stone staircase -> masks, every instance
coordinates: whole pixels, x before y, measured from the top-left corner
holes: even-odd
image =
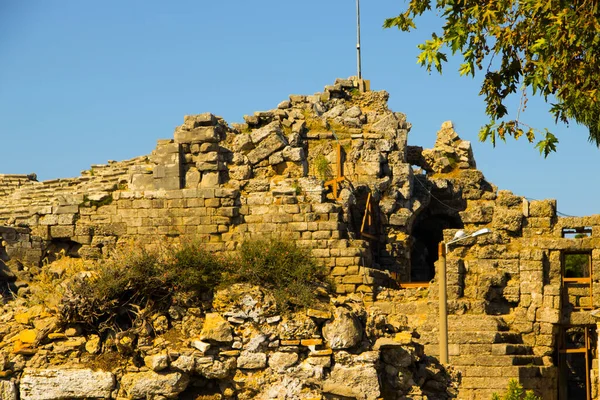
[[[511,379],[516,379],[527,389],[535,390],[543,399],[550,398],[551,389],[548,384],[548,379],[556,376],[556,367],[544,365],[543,358],[535,355],[531,346],[523,344],[520,333],[510,331],[502,317],[486,315],[450,315],[448,319],[449,363],[453,368],[461,373],[461,382],[458,400],[491,400],[493,392],[502,393]],[[425,346],[425,354],[438,356],[439,330],[432,329],[422,334],[420,340]]]

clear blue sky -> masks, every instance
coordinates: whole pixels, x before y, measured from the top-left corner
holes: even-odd
[[[183,115],[212,112],[231,122],[240,122],[244,114],[272,108],[291,94],[313,94],[340,77],[355,75],[355,0],[305,0],[301,2],[274,0],[243,1],[75,0],[0,0],[0,173],[37,173],[40,179],[75,176],[92,164],[149,154],[159,138],[171,138],[174,127],[182,123]],[[417,44],[437,29],[435,17],[421,22],[418,32],[409,34],[381,28],[385,18],[399,13],[405,2],[394,0],[362,1],[362,22],[363,73],[375,89],[390,92],[390,109],[406,113],[413,126],[408,143],[431,147],[442,121],[452,120],[461,138],[472,141],[478,167],[494,185],[534,199],[557,198],[560,212],[573,215],[600,214],[598,174],[600,170],[600,150],[587,142],[587,130],[576,125],[555,127],[543,101],[530,101],[524,120],[533,126],[554,128],[560,141],[559,152],[544,160],[527,141],[501,143],[494,149],[491,144],[477,142],[478,129],[485,121],[483,100],[479,97],[479,79],[458,78],[456,63],[447,65],[445,75],[429,74],[416,64]]]

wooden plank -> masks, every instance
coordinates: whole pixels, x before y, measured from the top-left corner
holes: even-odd
[[[345,177],[338,177],[340,178],[335,178],[331,180],[325,182],[325,186],[330,186],[334,184],[335,183],[339,182],[343,182],[345,179]]]
[[[342,200],[339,196],[339,187],[338,183],[344,182],[345,178],[343,172],[342,151],[343,151],[340,143],[338,142],[336,149],[336,157],[337,161],[336,170],[336,178],[330,180],[325,182],[325,186],[332,186],[333,196],[337,201]]]
[[[589,283],[593,282],[591,277],[579,278],[568,278],[564,277],[563,280],[566,283],[572,282],[573,283],[578,283],[582,284]]]
[[[586,353],[588,349],[584,348],[569,348],[571,349],[567,349],[559,350],[560,353],[566,353],[570,354],[575,353]]]
[[[398,284],[400,288],[408,289],[413,288],[427,288],[431,285],[430,284],[429,282],[399,282]]]
[[[368,193],[368,195],[365,207],[365,211],[364,213],[360,231],[362,235],[365,231],[365,227],[367,220],[367,216],[369,212],[369,208],[368,206],[370,202],[371,197],[371,193]]]
[[[589,347],[588,328],[584,328],[585,336],[585,362],[586,368],[585,366],[586,382],[586,400],[590,400],[591,387],[590,386],[590,373],[591,369],[589,363]]]

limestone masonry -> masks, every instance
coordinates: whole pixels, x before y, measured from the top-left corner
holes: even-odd
[[[59,399],[167,399],[171,398],[312,399],[491,399],[492,392],[501,392],[512,377],[544,399],[599,398],[596,322],[592,311],[600,307],[600,215],[578,218],[557,218],[555,200],[532,201],[498,189],[477,170],[469,142],[460,139],[450,122],[443,123],[432,150],[406,144],[411,125],[403,114],[387,109],[387,92],[364,92],[360,80],[343,78],[312,96],[293,95],[273,109],[244,117],[244,124],[230,124],[209,113],[185,117],[171,139],[160,140],[151,155],[93,166],[78,177],[38,182],[35,175],[0,175],[0,284],[5,300],[0,316],[0,400]],[[327,311],[310,309],[292,316],[278,315],[267,292],[241,284],[216,293],[212,305],[156,316],[152,337],[117,335],[116,348],[135,341],[140,359],[111,361],[105,338],[81,333],[77,327],[58,327],[52,309],[27,303],[35,275],[52,270],[58,285],[62,278],[52,262],[64,255],[88,260],[97,259],[133,241],[150,247],[190,239],[199,240],[213,252],[233,252],[245,239],[268,236],[290,240],[311,249],[313,256],[329,267],[338,291]],[[459,229],[468,233],[486,227],[493,233],[453,244],[447,256],[450,366],[438,363],[438,242],[451,240]],[[171,327],[182,333],[182,339],[166,335]]]

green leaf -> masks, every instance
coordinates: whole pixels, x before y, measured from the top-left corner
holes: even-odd
[[[439,0],[433,4],[430,0],[409,0],[408,5],[399,15],[385,20],[384,27],[395,27],[407,31],[415,28],[415,18],[429,12],[441,18],[441,36],[434,34],[418,47],[421,51],[416,61],[429,72],[434,68],[441,74],[443,63],[447,61],[445,48],[462,57],[458,71],[460,76],[476,76],[477,70],[483,70],[484,77],[480,93],[484,98],[486,113],[492,122],[504,117],[513,109],[509,98],[523,90],[541,97],[547,102],[550,97],[555,104],[548,107],[557,122],[569,123],[574,121],[589,128],[589,141],[600,147],[600,100],[597,89],[600,85],[600,18],[596,2],[579,2],[574,7],[573,2],[511,1],[482,2],[478,0]],[[486,140],[495,140],[496,136],[503,138],[508,134],[517,138],[523,135],[533,144],[535,136],[532,129],[525,132],[508,126],[498,126],[496,131],[483,129]],[[543,140],[535,145],[545,155],[555,150],[557,141],[550,136],[545,135]]]
[[[527,132],[526,131],[526,136],[529,142],[532,144],[535,138],[535,134],[533,128],[529,128]]]
[[[540,152],[541,155],[542,153],[546,159],[550,153],[556,151],[556,144],[558,143],[558,139],[551,133],[546,129],[545,131],[545,135],[544,139],[539,141],[535,146]]]
[[[461,76],[469,74],[474,75],[473,67],[472,63],[463,63],[460,65],[459,72]]]

